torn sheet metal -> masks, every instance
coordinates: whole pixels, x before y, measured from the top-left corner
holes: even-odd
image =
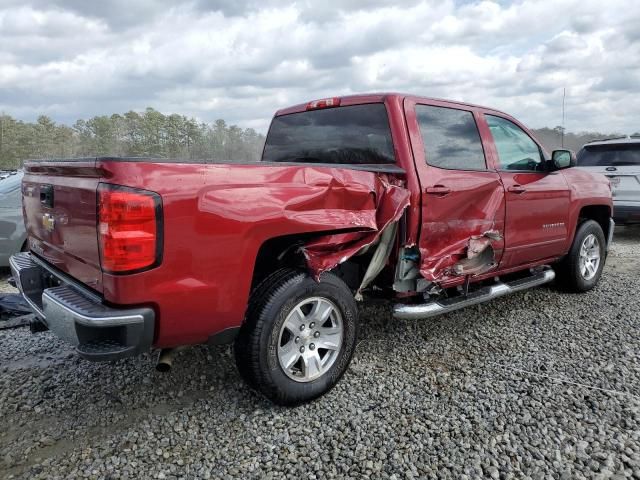
[[[501,240],[502,236],[495,229],[484,233],[483,235],[473,236],[469,239],[466,256],[467,257],[454,264],[453,269],[454,273],[461,276],[478,275],[489,271],[497,266],[495,256],[495,251],[491,242]]]
[[[390,223],[398,221],[410,202],[410,191],[403,187],[391,184],[385,176],[381,175],[377,179],[374,195],[375,201],[374,211],[362,211],[363,215],[375,214],[375,227],[369,230],[334,234],[319,237],[307,243],[302,249],[309,268],[313,276],[318,279],[322,272],[330,270],[339,264],[344,262],[364,248],[375,242]]]
[[[461,190],[443,198],[431,199],[423,207],[423,221],[419,244],[421,258],[420,271],[422,277],[429,281],[441,284],[456,280],[472,271],[481,271],[488,265],[487,260],[492,258],[486,250],[489,244],[493,252],[493,263],[499,262],[504,248],[504,241],[501,234],[504,230],[505,213],[504,188],[498,176],[490,181],[483,181],[471,185],[468,192]],[[486,259],[477,257],[486,255]],[[460,266],[456,269],[456,265],[461,262]]]

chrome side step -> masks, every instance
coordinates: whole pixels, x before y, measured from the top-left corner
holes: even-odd
[[[393,317],[400,319],[414,320],[429,318],[438,315],[485,302],[489,300],[522,290],[538,286],[552,281],[555,277],[555,273],[550,267],[541,272],[532,275],[528,277],[484,287],[465,296],[449,298],[423,304],[395,304],[393,311]]]

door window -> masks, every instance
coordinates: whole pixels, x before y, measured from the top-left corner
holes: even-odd
[[[472,112],[448,108],[423,105],[416,105],[416,113],[424,146],[426,162],[431,166],[445,169],[466,170],[486,170],[486,162],[479,133]]]
[[[506,119],[500,117],[489,115],[485,115],[486,119],[495,143],[499,159],[499,169],[504,170],[529,171],[544,171],[544,160],[539,147],[522,129],[512,122]]]

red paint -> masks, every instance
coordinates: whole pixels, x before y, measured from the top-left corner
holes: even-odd
[[[429,101],[425,99],[411,98],[405,101],[405,110],[409,133],[415,159],[416,172],[421,184],[421,225],[419,245],[422,260],[421,273],[424,278],[433,281],[444,281],[457,278],[451,267],[465,256],[470,237],[489,231],[496,231],[504,238],[505,213],[504,190],[499,174],[495,170],[477,171],[450,170],[433,167],[427,164],[423,146],[423,142],[415,111],[416,104],[423,104],[460,109],[475,112],[474,107],[441,101]],[[491,242],[499,262],[504,246],[504,240]]]
[[[306,244],[304,248],[304,253],[310,269],[317,279],[322,272],[330,270],[351,257],[364,247],[374,242],[385,228],[391,223],[398,221],[409,204],[409,191],[403,187],[390,184],[383,175],[375,178],[374,197],[376,202],[371,204],[371,209],[359,213],[375,218],[375,229],[371,231],[332,234],[320,237]]]
[[[23,182],[23,208],[30,249],[61,270],[67,273],[96,291],[102,291],[102,273],[100,269],[96,225],[96,193],[101,173],[95,169],[95,159],[84,161],[43,164],[35,163],[27,167]],[[55,185],[53,194],[55,208],[49,208],[40,201],[41,185]],[[44,214],[52,214],[55,219],[55,228],[51,231],[45,230],[42,220]]]
[[[315,273],[331,268],[375,240],[386,225],[406,215],[405,246],[417,245],[422,256],[421,273],[447,287],[463,282],[450,268],[466,254],[470,238],[493,229],[504,238],[491,240],[499,266],[475,280],[550,262],[566,253],[572,241],[580,208],[589,205],[612,205],[606,178],[574,169],[551,173],[499,172],[494,142],[482,115],[488,113],[515,120],[499,112],[472,105],[394,94],[374,94],[339,98],[340,106],[381,102],[386,104],[397,163],[406,173],[395,175],[340,168],[266,164],[226,165],[145,162],[102,159],[77,162],[28,164],[24,182],[26,219],[32,250],[104,296],[105,301],[114,305],[150,305],[157,311],[156,346],[163,347],[204,342],[212,335],[242,323],[252,281],[255,259],[263,243],[276,237],[302,233],[314,235],[305,246],[309,267]],[[98,248],[96,191],[100,182],[157,192],[162,201],[163,233],[162,262],[156,267],[139,273],[119,275],[100,270]],[[487,171],[454,171],[427,166],[413,106],[418,103],[472,111],[479,129],[488,167]],[[55,206],[51,209],[42,205],[39,197],[42,184],[54,185]],[[42,214],[54,215],[57,227],[50,233],[43,228]],[[305,111],[309,104],[305,103],[279,111],[277,115]],[[564,223],[563,229],[540,229],[546,224]]]

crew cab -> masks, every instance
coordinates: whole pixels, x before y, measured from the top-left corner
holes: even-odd
[[[278,111],[273,118],[260,162],[226,164],[162,159],[105,157],[26,163],[22,191],[29,252],[13,255],[10,264],[17,284],[36,314],[32,330],[48,329],[75,346],[79,355],[89,360],[114,360],[161,348],[160,364],[167,367],[176,348],[200,343],[233,344],[239,371],[248,384],[279,404],[292,405],[312,400],[330,389],[346,371],[355,348],[358,329],[358,304],[373,296],[391,299],[394,318],[420,320],[552,281],[567,291],[584,292],[594,287],[601,276],[613,230],[611,188],[605,176],[575,168],[575,155],[564,149],[549,154],[520,121],[497,110],[468,104],[401,94],[366,94],[317,100]]]

